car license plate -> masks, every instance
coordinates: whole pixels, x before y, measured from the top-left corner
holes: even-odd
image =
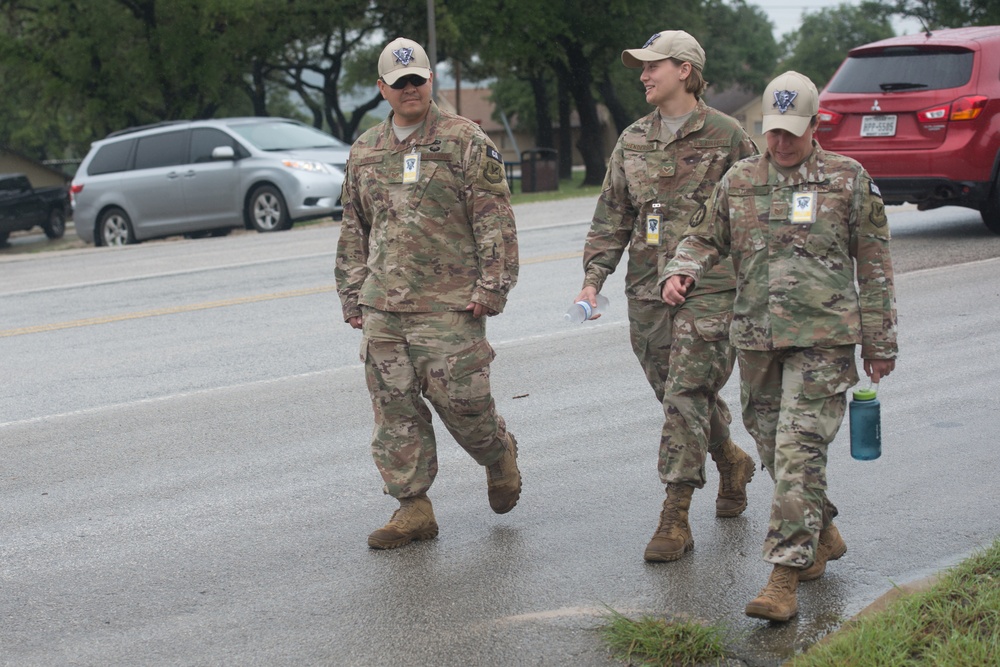
[[[895,135],[897,115],[867,115],[862,117],[860,137],[890,137]]]

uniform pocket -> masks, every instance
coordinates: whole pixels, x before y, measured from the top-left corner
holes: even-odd
[[[453,380],[459,380],[481,370],[489,365],[495,357],[495,352],[487,340],[483,339],[460,352],[450,356],[446,360],[449,378]]]
[[[732,311],[725,312],[699,318],[695,320],[695,326],[698,333],[702,339],[709,342],[713,342],[728,339],[732,320]]]
[[[845,392],[852,386],[858,382],[858,376],[856,366],[853,359],[842,362],[805,371],[803,379],[803,395],[806,399],[813,400],[821,399]]]
[[[448,403],[452,412],[459,415],[479,415],[488,410],[492,404],[489,365],[495,356],[495,352],[485,338],[472,346],[446,358],[448,378],[444,385]]]

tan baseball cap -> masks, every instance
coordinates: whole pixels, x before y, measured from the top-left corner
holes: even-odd
[[[384,47],[378,62],[378,74],[387,84],[392,85],[400,78],[407,75],[416,75],[426,79],[430,78],[431,72],[428,56],[422,47],[412,40],[400,37],[394,40]]]
[[[763,117],[762,132],[771,130],[782,129],[801,137],[806,131],[812,118],[819,110],[817,89],[808,77],[793,71],[788,71],[778,76],[769,83],[762,97],[762,107]]]
[[[657,32],[649,38],[642,48],[623,50],[621,57],[623,64],[629,68],[641,68],[644,62],[649,62],[672,58],[687,62],[699,70],[703,70],[705,62],[705,52],[696,39],[687,32],[679,30]]]

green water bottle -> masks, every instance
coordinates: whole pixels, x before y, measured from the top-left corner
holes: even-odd
[[[877,384],[871,385],[866,389],[858,389],[853,392],[853,397],[849,404],[850,424],[850,446],[851,456],[857,460],[874,460],[879,458],[881,454],[880,404],[877,398]]]

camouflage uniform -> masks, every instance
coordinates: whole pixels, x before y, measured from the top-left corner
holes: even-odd
[[[709,206],[694,213],[688,234],[660,278],[682,273],[698,280],[720,257],[732,256],[738,283],[730,337],[739,354],[744,422],[756,441],[762,462],[776,483],[768,534],[763,548],[765,561],[801,569],[813,563],[819,533],[838,513],[825,494],[827,451],[843,420],[847,389],[859,380],[853,352],[858,343],[864,359],[894,359],[897,353],[895,300],[889,246],[890,234],[880,194],[866,171],[855,160],[824,151],[813,141],[813,154],[801,165],[791,170],[776,170],[767,155],[740,161],[721,181]]]
[[[584,251],[585,286],[594,286],[599,292],[608,276],[615,270],[627,246],[629,253],[626,280],[631,343],[635,353],[665,413],[658,467],[663,483],[684,483],[701,488],[705,483],[705,452],[729,439],[730,412],[718,393],[728,380],[734,364],[734,356],[727,339],[735,283],[731,262],[724,262],[708,273],[690,300],[678,309],[663,304],[658,287],[658,270],[671,257],[692,213],[710,196],[713,187],[735,161],[757,153],[753,143],[736,121],[699,101],[692,115],[675,135],[666,128],[656,110],[632,124],[621,134],[612,156]],[[660,215],[658,246],[646,233],[649,215]]]
[[[389,494],[400,499],[426,493],[437,472],[436,445],[426,396],[458,443],[482,466],[498,461],[507,441],[504,420],[497,414],[490,390],[489,365],[495,354],[485,337],[485,318],[475,318],[465,307],[472,302],[501,313],[519,272],[516,232],[502,158],[488,138],[473,121],[442,111],[433,102],[422,127],[401,143],[392,130],[392,116],[363,134],[352,147],[343,192],[344,213],[337,253],[336,276],[345,321],[363,314],[362,358],[375,416],[372,452]],[[404,178],[404,160],[418,154],[416,165]]]

